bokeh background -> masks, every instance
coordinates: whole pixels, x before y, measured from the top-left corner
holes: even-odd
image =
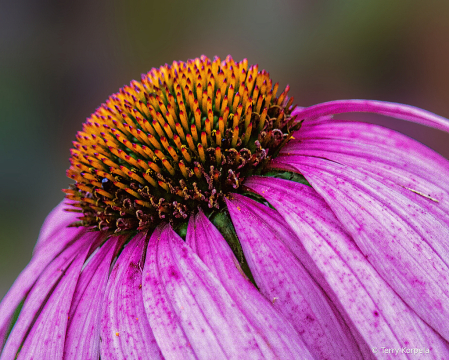
[[[0,300],[29,260],[41,225],[48,212],[64,197],[61,191],[69,182],[65,175],[72,140],[86,117],[110,95],[132,79],[139,79],[141,73],[174,60],[184,60],[204,54],[210,57],[232,55],[237,61],[244,57],[268,70],[281,87],[289,84],[296,103],[304,106],[333,99],[348,98],[366,98],[409,103],[449,117],[449,1],[377,0],[290,0],[284,1],[256,0],[213,1],[209,0],[157,1],[86,0],[68,1],[46,0],[13,0],[0,3]],[[449,134],[400,121],[362,114],[348,118],[378,123],[410,135],[449,158]]]

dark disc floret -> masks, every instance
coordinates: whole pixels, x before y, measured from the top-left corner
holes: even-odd
[[[246,59],[236,63],[229,55],[223,62],[216,56],[213,61],[204,56],[195,59],[163,66],[142,76],[141,82],[133,81],[113,95],[92,114],[83,125],[83,130],[77,133],[67,175],[76,182],[64,191],[71,207],[68,211],[76,211],[82,213],[75,225],[119,232],[127,230],[145,230],[158,225],[162,220],[174,222],[185,219],[199,208],[206,212],[224,207],[224,198],[228,193],[241,191],[241,185],[247,176],[262,172],[265,166],[292,137],[292,133],[301,125],[291,114],[294,109],[293,98],[288,98],[289,85],[277,97],[278,83],[274,84],[265,70],[259,71],[257,64],[249,67]]]

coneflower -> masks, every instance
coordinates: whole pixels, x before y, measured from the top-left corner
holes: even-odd
[[[266,71],[228,57],[224,61],[202,57],[153,69],[112,96],[89,117],[76,137],[67,175],[76,182],[64,191],[67,198],[46,218],[30,262],[0,304],[0,359],[331,359],[406,358],[420,353],[435,359],[449,359],[449,161],[413,139],[379,126],[331,119],[334,114],[350,112],[375,112],[449,131],[449,121],[424,110],[405,105],[377,101],[342,100],[301,108],[294,105],[286,87],[282,92]]]

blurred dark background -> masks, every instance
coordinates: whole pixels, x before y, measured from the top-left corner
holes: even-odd
[[[231,55],[237,60],[244,58],[265,68],[282,87],[289,83],[296,103],[304,106],[333,99],[364,98],[394,101],[416,105],[449,118],[449,1],[377,0],[334,1],[296,0],[158,1],[80,0],[76,1],[36,0],[0,1],[0,295],[1,299],[30,258],[41,225],[48,212],[64,197],[61,191],[69,182],[65,175],[72,140],[86,118],[112,93],[150,69],[175,60],[184,60],[204,54],[210,57]],[[449,158],[449,134],[400,121],[362,114],[351,118],[380,123],[410,135]]]

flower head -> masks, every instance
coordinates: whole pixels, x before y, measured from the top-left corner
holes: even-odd
[[[431,150],[399,133],[374,125],[333,120],[332,115],[347,112],[373,112],[404,119],[449,131],[449,121],[436,115],[407,105],[361,100],[341,100],[304,108],[294,107],[287,88],[279,94],[266,71],[229,58],[211,60],[203,57],[154,69],[110,97],[85,123],[74,144],[68,176],[76,182],[65,191],[67,200],[56,207],[44,223],[32,259],[0,304],[0,343],[5,339],[0,359],[255,359],[364,359],[393,348],[428,354],[434,358],[449,358],[449,180],[449,162]],[[16,322],[12,321],[15,310],[20,311]]]
[[[178,62],[155,69],[143,76],[141,82],[133,81],[111,97],[87,120],[74,143],[68,176],[77,182],[66,191],[68,199],[77,201],[71,205],[82,209],[81,225],[117,231],[154,229],[161,221],[185,220],[195,208],[220,209],[224,204],[224,196],[240,188],[246,177],[263,169],[272,156],[291,139],[293,133],[300,125],[291,114],[294,110],[293,99],[288,97],[289,86],[278,96],[278,83],[274,84],[265,70],[258,72],[258,65],[249,67],[246,60],[237,63],[229,56],[222,62],[216,57],[213,62],[204,56],[184,63]]]

